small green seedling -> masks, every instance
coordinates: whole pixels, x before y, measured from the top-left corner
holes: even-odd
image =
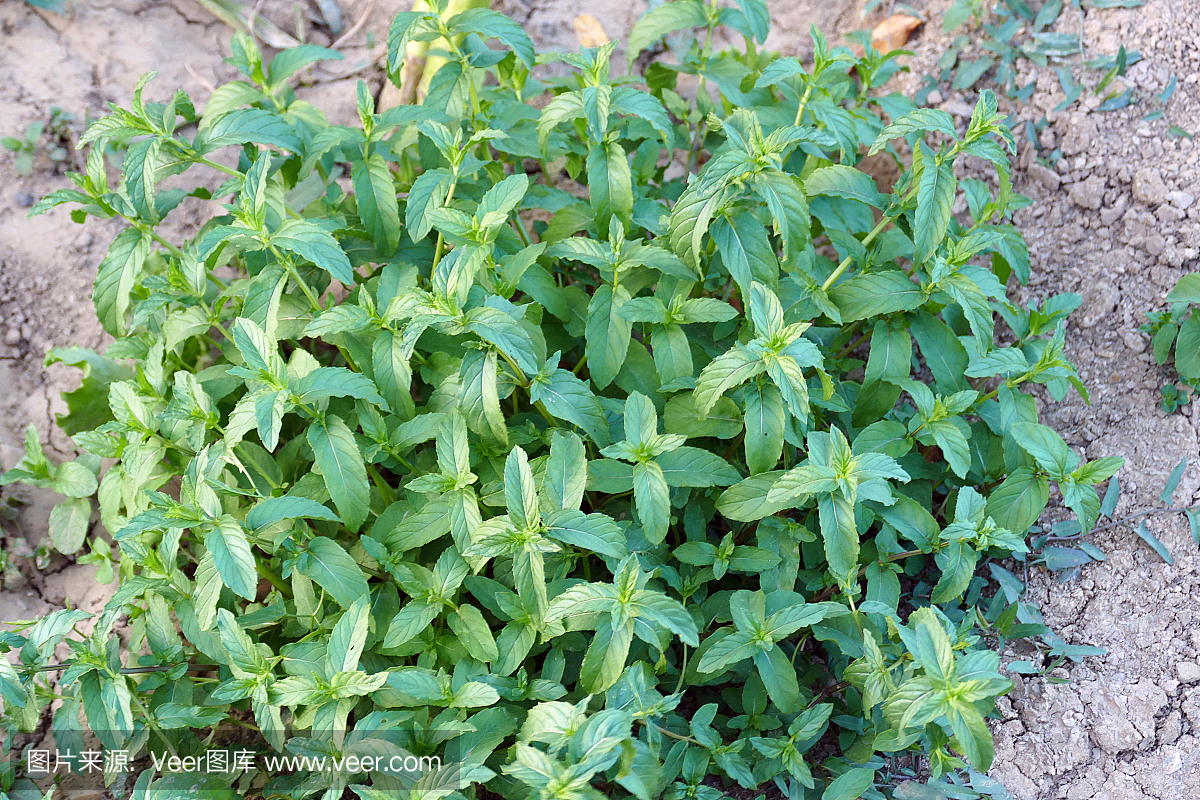
[[[21,139],[11,136],[0,138],[0,145],[14,154],[15,158],[15,167],[19,175],[27,175],[32,172],[35,160],[39,152],[39,147],[45,127],[43,122],[38,121],[30,124]]]

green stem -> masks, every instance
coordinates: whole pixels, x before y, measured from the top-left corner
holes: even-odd
[[[481,108],[475,84],[474,77],[469,74],[468,70],[472,69],[467,58],[447,27],[443,23],[442,27],[443,37],[448,44],[452,54],[462,65],[464,75],[468,77],[469,93],[473,114],[476,119],[481,115]]]
[[[192,159],[197,163],[226,174],[232,177],[243,177],[242,173],[233,168],[227,167],[202,156],[197,155]]]
[[[260,470],[256,470],[260,476],[273,490],[280,488],[278,484],[273,481],[270,477]],[[219,435],[224,437],[224,432],[219,425],[215,427]],[[244,458],[244,452],[243,454],[242,464],[254,463],[248,459]],[[238,453],[243,444],[239,443],[234,449],[235,453]]]
[[[846,356],[872,335],[870,331],[859,336],[846,346],[833,357],[836,359],[840,359]],[[863,320],[859,320],[847,328],[847,332],[852,336],[857,329],[862,327]]]
[[[533,400],[529,388],[530,382],[520,367],[503,351],[497,350],[499,354],[505,361],[508,365],[516,379],[518,384],[525,390],[530,399],[532,405],[551,427],[562,427],[556,418],[550,415],[542,403]]]
[[[636,721],[655,729],[662,734],[674,739],[681,741],[685,741],[699,746],[703,746],[699,741],[691,737],[677,734],[645,719],[640,718]]]
[[[314,310],[318,312],[322,310],[320,303],[318,298],[293,265],[288,265],[287,271],[297,284],[310,302]]]
[[[409,471],[415,474],[416,470],[404,457],[399,454],[399,450],[389,443],[381,445],[386,453],[394,458]]]
[[[166,736],[153,717],[148,709],[137,695],[136,686],[129,693],[131,701],[135,704],[145,721],[148,728],[159,736],[166,745],[172,756],[178,756],[171,742]],[[117,679],[117,675],[109,672],[114,681]]]
[[[688,656],[688,649],[686,645],[682,645],[683,649],[679,671],[679,678],[672,694],[678,694],[681,690],[683,686],[686,672]]]
[[[258,559],[257,566],[257,571],[260,576],[269,582],[278,590],[286,595],[290,592],[290,587],[283,583],[281,577],[275,573],[262,561]]]
[[[855,624],[861,636],[864,634],[861,619],[859,616],[854,598],[851,593],[847,593],[846,598],[851,609]]]
[[[924,554],[924,551],[918,550],[909,550],[898,553],[892,554],[882,560],[880,563],[891,563],[906,558]],[[830,586],[814,597],[811,602],[815,603],[827,600],[831,597],[837,588],[836,586]],[[869,565],[861,567],[857,575],[856,580],[861,579],[867,570]],[[854,602],[851,600],[852,608]]]
[[[815,72],[806,83],[805,92],[801,98],[795,118],[794,125],[797,126],[801,125],[802,118],[816,82],[817,76]]]
[[[518,214],[516,219],[512,223],[524,245],[527,247],[532,245],[532,241],[523,221]]]
[[[443,255],[444,239],[442,232],[439,231],[437,237],[434,256],[432,261],[431,270],[431,274],[437,267]],[[449,186],[443,206],[449,207],[455,193],[457,184],[457,178],[455,178]]]
[[[801,651],[804,643],[809,638],[808,634],[804,634],[795,644],[790,662],[794,667],[797,657]]]
[[[181,259],[184,257],[183,251],[160,235],[149,225],[139,219],[129,217],[114,210],[115,214],[135,228],[152,239],[167,250],[173,255]]]
[[[823,283],[821,287],[823,291],[827,291],[848,268],[851,264],[853,260],[852,256],[847,256],[830,275]],[[892,217],[884,216],[879,222],[864,238],[861,242],[864,246],[869,244],[893,221]]]
[[[374,485],[378,488],[386,503],[389,505],[396,500],[395,490],[382,478],[374,464],[368,466],[368,472]]]
[[[707,133],[706,118],[701,118],[694,132],[688,155],[688,173],[694,172],[698,163],[700,150]],[[701,71],[710,56],[711,38],[715,27],[710,23],[707,29],[701,52]],[[697,108],[699,109],[701,95],[707,95],[707,86],[706,75],[700,71],[697,90]]]

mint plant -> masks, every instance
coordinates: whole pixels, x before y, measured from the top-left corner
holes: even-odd
[[[1008,180],[1012,137],[986,91],[968,127],[880,88],[899,68],[889,55],[831,47],[817,31],[812,65],[759,50],[770,20],[761,0],[731,6],[680,0],[648,12],[631,34],[627,62],[674,31],[696,32],[684,59],[613,77],[613,46],[539,55],[516,22],[489,9],[401,13],[389,31],[389,75],[398,80],[408,43],[444,39],[448,51],[421,104],[380,109],[360,84],[357,126],[336,126],[292,92],[289,77],[332,51],[306,45],[265,59],[247,36],[234,39],[232,60],[244,77],[217,89],[202,110],[183,92],[151,101],[149,80],[86,132],[87,170],[34,208],[74,205],[74,215],[126,222],[97,271],[95,309],[114,340],[102,354],[74,347],[48,356],[84,370],[60,424],[84,453],[75,463],[51,467],[32,435],[26,459],[3,480],[36,481],[69,495],[57,515],[55,546],[112,568],[122,585],[86,637],[71,633],[87,614],[63,609],[2,639],[20,663],[0,662],[6,726],[30,731],[55,697],[55,735],[78,735],[81,713],[106,748],[193,754],[220,743],[230,724],[252,729],[273,749],[307,755],[458,753],[454,767],[419,776],[385,769],[282,775],[259,769],[194,782],[247,796],[380,798],[401,791],[451,797],[718,798],[723,785],[806,798],[882,797],[906,777],[894,754],[926,753],[925,782],[960,787],[994,758],[985,718],[1009,685],[989,644],[1042,629],[1007,592],[985,599],[981,560],[1021,552],[1055,485],[1086,530],[1100,513],[1096,487],[1117,471],[1118,458],[1083,463],[1039,417],[1032,391],[1087,393],[1064,356],[1066,303],[1024,308],[1006,299],[1007,281],[1029,279],[1029,254],[1008,218],[1026,202]],[[878,187],[856,164],[905,138],[913,158],[894,187]],[[182,240],[162,227],[190,198],[221,199],[223,211]],[[958,178],[956,163],[972,155],[994,166],[994,183]],[[106,141],[130,142],[116,182],[103,169]],[[129,776],[139,791],[176,785],[149,769]],[[744,45],[717,53],[712,33],[725,25]],[[694,101],[680,90],[683,75],[699,76]]]
[[[1182,277],[1166,298],[1169,304],[1168,310],[1147,312],[1147,323],[1142,325],[1141,330],[1152,334],[1152,348],[1155,359],[1159,365],[1173,365],[1176,378],[1162,386],[1162,409],[1167,413],[1172,413],[1190,402],[1192,396],[1200,387],[1200,318],[1194,309],[1200,302],[1200,276],[1190,274]]]

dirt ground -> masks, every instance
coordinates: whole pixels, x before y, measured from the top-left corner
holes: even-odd
[[[1033,254],[1034,279],[1023,292],[1035,298],[1069,290],[1085,298],[1070,327],[1069,352],[1093,393],[1090,407],[1075,397],[1047,410],[1048,420],[1086,457],[1124,455],[1122,514],[1153,505],[1170,469],[1185,456],[1196,461],[1182,481],[1175,501],[1198,501],[1200,403],[1169,417],[1157,408],[1161,373],[1138,326],[1182,275],[1200,265],[1200,144],[1167,135],[1168,122],[1200,132],[1200,0],[1150,0],[1140,9],[1068,11],[1059,24],[1082,27],[1089,54],[1114,53],[1121,44],[1143,55],[1127,77],[1143,95],[1161,91],[1173,75],[1179,83],[1161,121],[1140,121],[1151,105],[1099,113],[1097,98],[1086,98],[1066,113],[1053,110],[1065,96],[1052,69],[1023,63],[1021,84],[1036,78],[1037,89],[1018,115],[1030,123],[1045,115],[1051,124],[1040,136],[1047,151],[1060,146],[1065,156],[1051,169],[1024,154],[1014,182],[1036,202],[1016,218]],[[1108,654],[1058,671],[1067,683],[1025,679],[1001,705],[994,776],[1019,800],[1131,800],[1200,797],[1200,603],[1200,556],[1182,520],[1153,517],[1149,526],[1175,556],[1171,567],[1130,532],[1116,528],[1096,536],[1109,558],[1064,583],[1043,572],[1031,572],[1029,593],[1053,628],[1069,642],[1106,647]],[[57,106],[81,119],[100,114],[107,101],[126,102],[140,73],[158,70],[152,97],[183,86],[199,101],[235,71],[223,62],[230,30],[192,0],[78,0],[70,19],[37,12],[17,0],[0,1],[0,135],[16,135]],[[73,388],[73,370],[41,367],[44,353],[54,345],[102,343],[89,298],[94,271],[117,228],[94,222],[77,227],[63,210],[27,221],[26,205],[65,182],[61,166],[40,158],[32,175],[19,177],[8,154],[0,152],[0,466],[11,467],[20,456],[20,432],[32,421],[54,454],[66,458],[71,445],[51,424],[61,390]],[[352,119],[354,80],[381,81],[377,65],[391,15],[407,4],[398,0],[341,0],[346,30],[366,18],[345,43],[346,60],[314,73],[300,92],[340,123]],[[643,0],[505,0],[503,8],[521,20],[541,47],[575,48],[574,16],[595,13],[611,36],[624,36],[644,9]],[[0,620],[26,619],[68,602],[93,609],[105,601],[91,569],[62,560],[0,591]],[[863,17],[861,1],[774,0],[771,47],[787,54],[808,55],[808,27],[815,23],[831,36],[872,26],[886,14],[886,5]],[[932,20],[910,41],[912,75],[900,80],[911,90],[950,42],[939,24],[947,0],[917,0],[913,5]],[[11,549],[15,536],[40,539],[54,495],[16,490],[29,503],[4,530]],[[311,40],[326,44],[334,37],[321,27],[315,4],[270,0],[262,11],[290,32],[303,15]],[[955,116],[970,115],[964,97],[948,93],[934,99]]]

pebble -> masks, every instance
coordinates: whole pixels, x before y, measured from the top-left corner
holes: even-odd
[[[1132,188],[1135,199],[1147,205],[1159,205],[1166,199],[1166,187],[1158,171],[1148,167],[1137,170],[1133,177]]]
[[[1160,222],[1167,223],[1177,223],[1185,218],[1185,213],[1175,206],[1168,204],[1164,204],[1156,210],[1155,215]]]
[[[1073,114],[1069,125],[1062,139],[1061,146],[1064,155],[1071,156],[1084,154],[1095,147],[1099,132],[1096,122],[1086,115]]]
[[[1167,193],[1165,197],[1172,205],[1181,210],[1185,211],[1189,209],[1195,201],[1196,196],[1190,193],[1182,191],[1172,191]]]
[[[1127,195],[1121,194],[1112,205],[1102,210],[1100,214],[1102,223],[1106,226],[1111,226],[1123,217],[1127,208],[1128,202]]]
[[[7,330],[4,337],[5,345],[14,346],[20,343],[21,337],[20,330],[14,327]]]
[[[1093,281],[1087,284],[1083,292],[1084,304],[1081,325],[1086,328],[1091,327],[1109,315],[1121,297],[1115,285],[1104,281]]]
[[[23,192],[17,191],[13,196],[16,203],[22,207],[32,207],[36,201],[35,197],[31,194],[27,192]]]
[[[1193,661],[1182,661],[1177,664],[1177,672],[1179,679],[1182,683],[1192,683],[1200,681],[1200,664]]]
[[[1038,162],[1031,162],[1027,168],[1027,172],[1029,176],[1040,183],[1049,191],[1056,191],[1059,187],[1061,182],[1061,178],[1055,171],[1044,165]]]
[[[927,103],[932,106],[941,104],[944,98],[940,91],[935,89],[928,94],[927,99]]]
[[[941,109],[954,116],[968,118],[972,116],[973,108],[963,100],[958,98],[953,98],[941,105]]]
[[[1076,204],[1084,208],[1096,210],[1101,207],[1106,186],[1104,176],[1094,175],[1085,180],[1072,186],[1068,193],[1068,197]]]

